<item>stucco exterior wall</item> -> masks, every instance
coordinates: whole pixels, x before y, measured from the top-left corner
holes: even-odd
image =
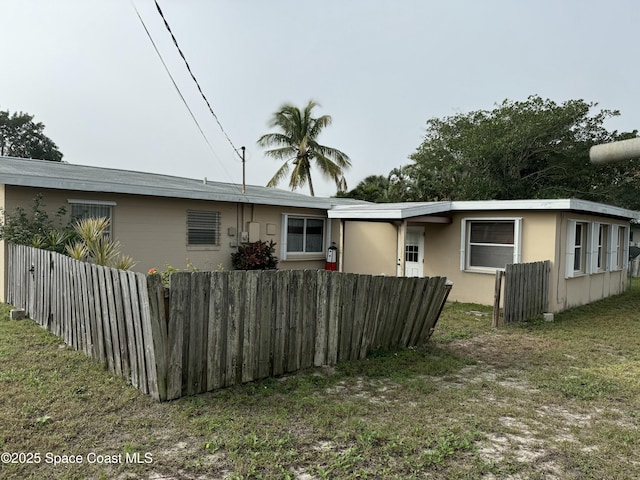
[[[606,217],[569,212],[558,213],[556,218],[558,231],[557,242],[558,259],[556,268],[552,268],[552,276],[556,279],[555,288],[549,295],[550,311],[559,311],[593,302],[623,292],[627,287],[627,281],[628,269],[623,269],[587,274],[571,278],[565,278],[566,266],[567,231],[567,224],[569,220],[574,220],[586,222],[598,222],[622,226],[628,229],[629,222]]]
[[[448,300],[484,304],[489,304],[493,302],[495,283],[495,272],[462,271],[460,268],[462,243],[462,219],[499,218],[512,219],[522,217],[521,262],[551,260],[553,265],[555,257],[555,231],[556,225],[554,212],[499,211],[497,212],[461,212],[452,214],[452,224],[425,224],[425,276],[445,276],[454,283]]]
[[[378,275],[380,274],[396,276],[397,255],[397,229],[392,223],[384,222],[376,222],[354,221],[349,220],[344,222],[344,272]]]
[[[231,269],[231,255],[236,249],[242,231],[258,232],[258,239],[265,241],[273,240],[276,244],[276,256],[281,257],[283,213],[306,216],[311,215],[326,218],[326,211],[313,209],[244,204],[120,194],[54,190],[6,186],[6,211],[11,212],[19,205],[28,210],[36,194],[41,193],[48,212],[52,215],[62,206],[69,208],[68,199],[114,202],[112,228],[114,238],[120,241],[123,253],[132,256],[137,263],[132,270],[146,273],[152,267],[162,270],[167,264],[182,270],[189,263],[202,270],[215,270],[220,265],[225,269]],[[187,245],[187,210],[220,211],[220,245],[203,247]],[[311,256],[304,256],[279,262],[278,267],[284,269],[311,269],[324,268],[325,257],[324,253]]]
[[[285,254],[283,250],[283,214],[322,218],[326,219],[325,228],[325,245],[328,238],[332,238],[333,231],[331,221],[326,218],[326,211],[322,210],[288,207],[278,207],[262,205],[246,205],[245,208],[250,215],[245,215],[244,220],[245,229],[248,222],[259,224],[260,240],[265,241],[273,240],[276,244],[276,255],[279,259],[278,269],[316,269],[325,267],[325,253],[311,254]]]

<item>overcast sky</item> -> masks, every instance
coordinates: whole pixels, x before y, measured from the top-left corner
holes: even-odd
[[[607,123],[607,128],[622,131],[640,130],[639,37],[640,3],[636,0],[539,0],[534,2],[510,0],[323,0],[158,0],[197,79],[233,144],[247,147],[247,184],[264,185],[281,164],[264,156],[255,141],[270,130],[268,120],[284,101],[302,106],[312,98],[322,106],[315,113],[332,115],[334,123],[319,137],[320,142],[346,152],[354,164],[346,176],[350,189],[369,174],[387,175],[392,168],[409,163],[408,156],[421,144],[427,119],[492,108],[504,99],[524,100],[533,93],[560,102],[574,98],[597,102],[599,108],[620,110],[621,116]],[[45,133],[55,141],[69,163],[128,169],[236,183],[243,181],[241,163],[197,92],[151,0],[2,0],[0,7],[0,110],[29,112],[46,125]],[[209,148],[179,96],[136,15],[135,4],[210,144]],[[335,185],[315,177],[316,195],[335,195]]]

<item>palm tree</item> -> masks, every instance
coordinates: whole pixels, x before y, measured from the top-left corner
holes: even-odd
[[[347,187],[343,172],[351,166],[350,158],[339,150],[321,145],[316,140],[322,130],[332,122],[331,116],[326,115],[316,118],[311,117],[312,109],[319,105],[313,101],[309,101],[303,111],[291,104],[285,104],[274,114],[269,126],[280,128],[281,133],[269,133],[262,136],[257,142],[261,147],[276,147],[264,153],[269,156],[276,159],[285,161],[268,183],[267,187],[275,187],[278,183],[289,175],[290,163],[294,166],[288,183],[292,190],[303,186],[308,182],[311,196],[315,196],[311,175],[312,161],[322,174],[335,182],[338,191],[345,191]]]

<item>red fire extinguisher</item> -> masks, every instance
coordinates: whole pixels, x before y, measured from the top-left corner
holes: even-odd
[[[327,253],[326,264],[325,269],[329,271],[337,271],[337,248],[335,242],[332,242],[330,247],[327,249]]]

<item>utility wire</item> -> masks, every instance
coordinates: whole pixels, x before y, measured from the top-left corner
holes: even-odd
[[[149,31],[136,6],[133,0],[130,0],[133,7],[151,43],[171,81],[179,96],[184,104],[202,136],[212,153],[221,166],[224,171],[231,180],[231,183],[235,185],[239,188],[239,186],[233,179],[233,178],[226,168],[221,160],[216,153],[191,109],[181,91],[169,69]]]
[[[158,12],[162,18],[166,28],[171,36],[172,40],[184,62],[188,71],[197,87],[199,92],[209,109],[217,124],[236,154],[241,158],[240,154],[238,153],[238,149],[234,144],[224,129],[218,117],[215,113],[210,103],[202,90],[198,81],[192,71],[189,64],[178,43],[157,1],[158,0],[154,0]]]

